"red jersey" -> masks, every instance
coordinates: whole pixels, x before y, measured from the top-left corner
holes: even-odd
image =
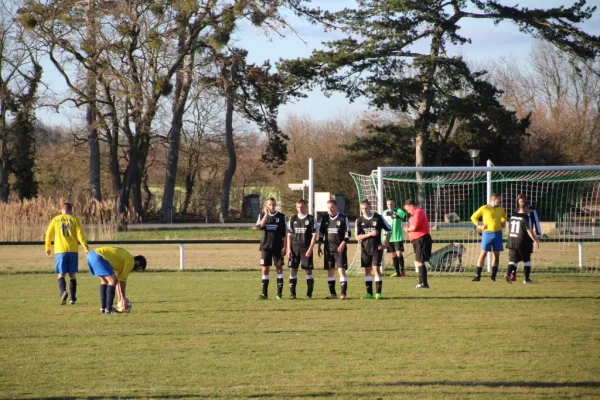
[[[409,232],[409,240],[413,241],[425,235],[430,233],[429,224],[427,216],[423,209],[419,207],[414,207],[413,209],[414,211],[409,221],[409,226],[415,227],[415,230]]]

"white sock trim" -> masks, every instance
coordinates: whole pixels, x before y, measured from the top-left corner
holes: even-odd
[[[379,275],[375,277],[375,281],[382,281],[383,279],[384,278],[380,275]]]
[[[348,279],[347,276],[340,276],[340,282],[347,282]]]
[[[262,275],[262,279],[265,280],[269,280],[269,275]]]
[[[365,281],[368,282],[373,281],[373,277],[371,276],[365,276]]]
[[[283,279],[284,278],[284,274],[277,274],[277,279]]]
[[[328,277],[328,282],[335,281],[335,277]]]
[[[297,279],[297,275],[295,276],[290,275],[290,279]]]
[[[311,275],[307,275],[306,278],[308,280],[314,279],[314,277],[311,273]]]

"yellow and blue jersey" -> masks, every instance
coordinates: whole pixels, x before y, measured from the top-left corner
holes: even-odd
[[[77,252],[80,243],[88,253],[89,249],[83,228],[80,222],[75,216],[68,214],[62,214],[53,218],[46,231],[45,238],[45,250],[50,252],[52,241],[54,241],[54,250],[56,254],[71,252]]]
[[[506,213],[504,208],[500,206],[496,207],[493,207],[489,205],[484,205],[477,210],[471,217],[471,221],[477,226],[480,218],[483,220],[483,224],[488,225],[484,231],[489,232],[495,232],[503,230],[502,223],[506,222]]]
[[[134,257],[124,249],[115,247],[101,247],[93,250],[110,264],[114,271],[117,277],[121,281],[126,281],[129,275],[133,271],[134,265]]]

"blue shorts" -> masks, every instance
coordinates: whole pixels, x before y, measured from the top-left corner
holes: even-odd
[[[484,230],[482,237],[481,250],[490,251],[503,251],[502,231],[492,232],[485,232]]]
[[[78,252],[67,252],[55,254],[55,274],[63,274],[74,273],[78,272]]]
[[[104,259],[93,250],[91,250],[88,254],[86,259],[90,273],[90,275],[95,276],[104,277],[113,275],[114,271],[112,267],[109,262]]]

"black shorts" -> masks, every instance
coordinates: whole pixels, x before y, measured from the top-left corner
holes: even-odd
[[[324,252],[324,269],[327,270],[331,269],[342,268],[346,270],[348,269],[347,254],[346,250],[342,253],[334,253]]]
[[[310,270],[314,269],[313,262],[313,256],[307,257],[306,256],[307,249],[296,249],[298,250],[292,248],[291,253],[289,256],[288,268],[298,268],[299,266],[304,270]]]
[[[376,266],[374,267],[381,267],[382,261],[383,251],[378,251],[373,254],[367,254],[361,251],[361,267],[363,268]]]
[[[517,263],[522,262],[526,263],[531,261],[531,251],[528,247],[527,249],[509,249],[509,262],[517,264]]]
[[[263,267],[269,267],[273,265],[277,267],[282,267],[284,262],[284,258],[281,254],[281,250],[275,251],[265,251],[261,251],[260,266]]]
[[[412,242],[415,255],[415,261],[420,263],[429,262],[431,257],[432,247],[432,239],[429,233],[413,241]]]
[[[386,247],[387,252],[389,253],[404,252],[404,243],[402,242],[389,242],[387,246]]]

